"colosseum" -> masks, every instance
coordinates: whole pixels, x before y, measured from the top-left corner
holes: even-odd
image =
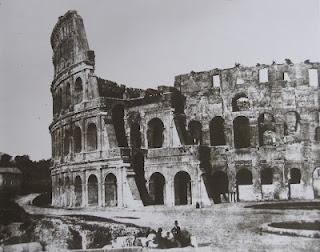
[[[259,64],[251,68],[237,64],[231,68],[188,73],[176,76],[173,86],[160,86],[155,89],[141,89],[131,88],[95,76],[95,54],[89,47],[82,18],[74,11],[69,11],[60,17],[52,32],[51,41],[53,52],[54,78],[51,87],[53,102],[53,120],[49,128],[52,138],[52,158],[54,163],[51,169],[52,183],[52,205],[58,207],[127,207],[131,208],[149,205],[161,205],[170,206],[191,204],[195,207],[209,206],[221,202],[309,199],[320,198],[320,122],[319,104],[320,98],[319,85],[320,63],[307,61],[295,65],[287,58],[283,64],[272,63],[271,65]]]

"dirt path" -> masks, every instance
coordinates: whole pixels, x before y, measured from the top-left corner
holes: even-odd
[[[197,209],[190,206],[173,207],[169,208],[158,206],[150,206],[138,209],[110,208],[94,208],[73,210],[50,208],[39,208],[28,204],[34,195],[29,195],[21,198],[17,202],[28,212],[32,214],[57,215],[90,215],[113,219],[113,220],[125,223],[131,223],[140,226],[147,226],[156,229],[161,226],[164,230],[170,230],[173,224],[174,220],[178,220],[182,228],[185,228],[197,237],[198,242],[202,244],[211,244],[213,250],[238,251],[319,251],[320,245],[320,239],[284,236],[262,233],[258,230],[260,225],[267,222],[275,222],[299,220],[311,221],[320,219],[320,210],[279,210],[259,209],[243,208],[249,204],[244,203],[215,205],[209,208]]]

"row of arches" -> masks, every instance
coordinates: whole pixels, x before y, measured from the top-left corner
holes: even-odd
[[[274,116],[270,113],[262,113],[258,118],[259,144],[260,146],[276,144],[276,125]],[[235,148],[245,148],[250,147],[250,126],[249,119],[244,116],[238,116],[233,121],[234,143]],[[163,134],[164,128],[163,122],[158,118],[153,118],[148,122],[147,139],[149,148],[160,148],[163,146],[164,138]],[[210,140],[210,145],[215,146],[226,145],[225,126],[225,120],[220,116],[216,116],[209,122]],[[294,111],[285,114],[284,135],[289,135],[299,130],[300,117],[298,113]],[[202,123],[196,120],[191,120],[188,125],[188,130],[190,137],[190,144],[202,144]],[[141,146],[141,140],[140,125],[136,123],[131,125],[130,136],[132,147]],[[320,127],[315,131],[318,132],[315,137],[320,140]]]
[[[65,110],[69,108],[71,104],[77,104],[81,102],[83,98],[83,85],[81,77],[77,77],[74,83],[74,88],[72,89],[70,82],[68,82],[63,86],[59,87],[53,94],[53,111],[54,115],[59,113],[63,110]]]
[[[183,205],[192,204],[192,198],[191,179],[190,175],[184,171],[179,171],[174,177],[174,195],[175,205]],[[165,185],[166,183],[165,178],[160,172],[156,172],[151,175],[149,182],[149,194],[151,198],[154,205],[163,205],[165,202]]]
[[[78,207],[82,206],[83,200],[83,190],[84,183],[80,176],[75,176],[74,185],[67,176],[63,181],[59,178],[59,195],[64,195],[64,205]],[[191,178],[188,172],[180,171],[174,175],[174,205],[185,205],[192,204],[192,185]],[[220,203],[222,195],[225,199],[225,201],[229,201],[228,195],[229,191],[229,182],[228,175],[222,171],[217,171],[207,177],[208,191],[215,203]],[[166,204],[166,180],[163,174],[156,172],[150,176],[148,183],[148,191],[153,205],[162,205]],[[104,205],[112,207],[118,205],[118,190],[117,179],[114,174],[110,173],[104,178]],[[235,192],[239,201],[243,192],[242,187],[253,185],[253,177],[251,171],[246,168],[241,168],[236,174],[236,185]],[[97,206],[99,203],[99,183],[96,175],[92,174],[87,179],[87,202],[89,206]],[[275,175],[273,168],[263,168],[260,173],[261,187],[274,184]],[[289,195],[291,186],[297,185],[301,183],[301,173],[299,168],[291,168],[289,171]],[[320,197],[320,168],[316,168],[313,173],[313,184],[315,197]]]
[[[67,206],[72,206],[79,207],[83,205],[83,181],[79,175],[74,178],[74,184],[72,185],[69,177],[65,178],[64,182],[59,178],[58,185],[58,191],[60,198],[61,196],[62,205]],[[104,182],[104,186],[105,190],[104,192],[105,206],[117,206],[118,202],[117,191],[117,179],[115,175],[110,172],[105,178]],[[99,186],[97,176],[92,174],[88,177],[87,184],[87,200],[89,206],[97,206],[98,204]]]
[[[79,153],[83,150],[82,131],[80,127],[75,125],[69,129],[65,129],[62,144],[61,143],[61,136],[59,131],[53,134],[53,156],[61,156],[63,149],[63,155],[67,155],[72,152]],[[86,130],[86,151],[93,151],[97,149],[98,145],[97,128],[95,123],[88,123]]]

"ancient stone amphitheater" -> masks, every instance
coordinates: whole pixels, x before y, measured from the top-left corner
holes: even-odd
[[[62,207],[86,207],[90,206],[111,207],[135,207],[152,204],[169,206],[191,204],[198,207],[223,202],[300,199],[312,199],[320,196],[320,152],[319,101],[319,74],[320,64],[308,61],[294,65],[288,58],[284,64],[259,65],[248,67],[237,64],[231,69],[215,69],[176,76],[174,86],[161,86],[144,90],[131,88],[97,77],[94,72],[96,55],[89,48],[82,19],[75,11],[68,11],[64,16],[60,17],[52,32],[51,41],[53,52],[54,78],[51,87],[53,102],[53,120],[50,126],[52,141],[52,157],[54,164],[51,169],[52,183],[52,205]]]

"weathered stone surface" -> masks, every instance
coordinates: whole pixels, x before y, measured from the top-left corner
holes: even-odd
[[[320,63],[306,62],[295,64],[288,60],[283,64],[261,65],[246,67],[239,64],[232,68],[190,73],[176,76],[173,87],[167,86],[144,90],[132,88],[99,78],[94,73],[94,53],[89,48],[82,19],[75,11],[68,11],[56,24],[51,37],[55,73],[51,88],[53,99],[53,121],[50,127],[54,165],[51,170],[53,189],[53,205],[62,207],[103,206],[135,207],[150,204],[163,204],[170,206],[181,204],[206,205],[223,201],[286,199],[311,199],[319,196],[319,174],[315,168],[320,167],[319,88],[319,75]]]

